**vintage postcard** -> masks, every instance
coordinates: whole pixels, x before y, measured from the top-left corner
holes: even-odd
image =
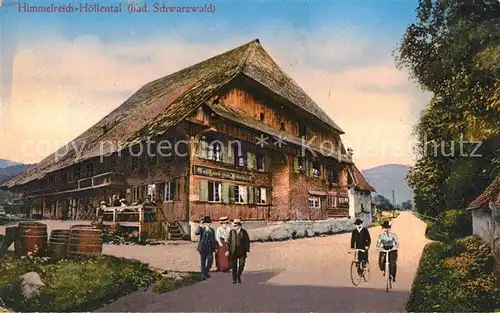
[[[320,0],[316,1],[134,0],[0,0],[1,92],[0,125],[0,312],[500,312],[500,0]]]

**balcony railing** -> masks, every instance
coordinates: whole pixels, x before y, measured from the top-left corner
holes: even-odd
[[[78,180],[78,189],[93,188],[105,186],[113,184],[119,184],[123,182],[123,174],[111,172],[100,174],[95,176]]]

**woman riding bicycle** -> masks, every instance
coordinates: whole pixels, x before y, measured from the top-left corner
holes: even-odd
[[[377,240],[376,244],[377,248],[385,250],[389,250],[394,248],[397,249],[399,245],[399,241],[396,235],[390,231],[391,226],[388,221],[384,221],[382,225],[384,232],[380,234]],[[397,268],[397,250],[389,251],[389,268],[393,283],[395,279]],[[380,250],[379,259],[379,266],[382,272],[383,271],[385,277],[385,257],[386,253]]]

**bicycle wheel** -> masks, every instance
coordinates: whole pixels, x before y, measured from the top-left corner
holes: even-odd
[[[385,270],[386,286],[386,292],[390,291],[389,290],[390,280],[390,275],[388,263],[386,263]]]
[[[370,265],[368,262],[365,266],[363,273],[363,280],[366,282],[364,283],[368,283],[369,280],[371,276]]]
[[[351,280],[353,284],[353,285],[358,286],[361,281],[361,277],[358,273],[358,265],[356,261],[354,261],[351,263],[350,274]]]

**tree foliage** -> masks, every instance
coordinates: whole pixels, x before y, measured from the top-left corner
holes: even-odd
[[[439,1],[421,0],[418,5],[416,22],[408,27],[396,52],[396,62],[398,67],[409,71],[412,79],[424,89],[433,93],[433,97],[421,116],[415,132],[421,144],[419,148],[420,158],[407,178],[410,186],[414,191],[416,208],[420,213],[436,216],[452,204],[458,208],[464,208],[469,200],[477,196],[485,184],[492,181],[495,174],[495,164],[499,163],[494,143],[500,133],[500,51],[500,2],[496,0],[443,0]],[[480,140],[489,141],[491,151],[480,159],[472,160],[469,156],[457,155],[453,144],[462,139],[471,141]],[[468,194],[455,202],[458,195]],[[478,188],[469,188],[470,184]]]
[[[394,208],[389,199],[381,195],[378,195],[374,197],[374,201],[377,208],[377,209],[387,211],[393,210]]]

